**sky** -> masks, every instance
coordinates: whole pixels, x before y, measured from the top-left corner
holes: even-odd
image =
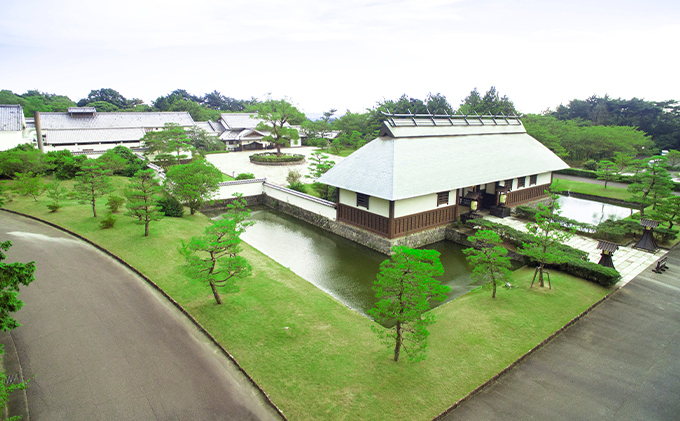
[[[179,88],[199,96],[215,90],[231,98],[286,98],[308,114],[331,110],[362,112],[384,99],[396,99],[403,94],[424,100],[428,93],[442,93],[455,109],[475,87],[483,94],[492,86],[511,99],[521,113],[536,113],[594,95],[628,99],[635,97],[653,101],[680,99],[678,39],[680,32],[680,0],[573,0],[569,1],[535,0],[330,0],[182,0],[105,0],[88,2],[67,0],[0,0],[0,87],[20,94],[32,89],[66,95],[76,102],[94,89],[114,88],[127,98],[139,98],[148,103]]]

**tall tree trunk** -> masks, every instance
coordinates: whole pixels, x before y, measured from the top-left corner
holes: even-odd
[[[92,203],[93,214],[95,218],[97,217],[96,208],[95,200],[93,200]]]
[[[274,144],[276,145],[277,153],[277,157],[280,157],[281,155],[281,144],[279,143]]]
[[[544,286],[544,279],[543,275],[544,265],[542,262],[539,267],[539,285],[542,289]]]
[[[217,303],[218,305],[222,304],[221,299],[217,290],[214,282],[210,281],[210,285]]]
[[[396,325],[396,329],[397,335],[395,348],[394,353],[394,362],[398,362],[402,341],[401,322],[398,321]]]
[[[145,222],[145,236],[148,237],[149,235],[149,222],[147,219]]]

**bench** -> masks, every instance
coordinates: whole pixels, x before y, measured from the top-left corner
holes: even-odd
[[[666,265],[667,260],[667,256],[663,257],[657,261],[656,266],[652,271],[656,273],[661,273],[667,269],[668,269]]]

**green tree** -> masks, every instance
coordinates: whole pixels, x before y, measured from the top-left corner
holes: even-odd
[[[679,169],[680,167],[680,151],[676,150],[671,150],[663,157],[665,157],[667,161],[668,168],[673,169]]]
[[[164,186],[169,193],[190,208],[191,215],[216,193],[219,187],[218,185],[222,179],[222,173],[209,162],[203,160],[199,160],[183,165],[176,165],[168,169]]]
[[[28,286],[34,280],[35,262],[23,263],[6,263],[2,262],[7,258],[6,253],[11,246],[11,241],[8,241],[0,243],[0,331],[9,331],[21,325],[10,315],[23,307],[23,303],[18,297],[20,285]]]
[[[45,159],[45,155],[30,144],[23,144],[0,153],[0,172],[3,177],[8,178],[12,178],[17,173],[27,173],[31,172],[35,174],[43,174],[49,167]]]
[[[80,203],[91,203],[94,217],[97,217],[96,208],[96,202],[97,198],[101,197],[113,191],[113,187],[108,176],[108,171],[103,169],[100,165],[95,164],[88,166],[84,166],[81,171],[77,173],[73,189],[76,197]]]
[[[606,160],[604,160],[599,163],[597,171],[596,170],[597,179],[606,181],[604,187],[606,190],[608,182],[615,181],[619,178],[617,165],[613,162]]]
[[[20,326],[17,320],[11,315],[23,307],[23,303],[18,297],[20,289],[20,285],[27,286],[34,281],[35,262],[23,263],[6,263],[2,262],[7,258],[6,253],[11,246],[11,241],[0,243],[0,330],[4,331],[8,331]],[[7,384],[5,372],[3,370],[0,374],[0,408],[5,408],[9,399],[9,394],[13,391],[27,389],[28,383]],[[12,417],[7,420],[17,420],[21,417]],[[5,352],[0,346],[0,354]]]
[[[632,200],[640,204],[640,215],[644,218],[644,209],[651,205],[656,209],[657,205],[662,199],[667,197],[671,194],[672,180],[670,175],[667,170],[667,166],[665,162],[665,158],[660,156],[654,156],[646,160],[643,160],[644,164],[642,172],[638,173],[634,179],[635,181],[626,188],[633,194]]]
[[[235,281],[251,275],[251,268],[246,259],[238,254],[241,250],[240,243],[240,235],[255,222],[246,221],[250,214],[245,207],[245,201],[240,195],[236,195],[234,202],[228,206],[228,212],[205,229],[204,235],[194,237],[187,243],[181,242],[180,252],[186,259],[185,271],[190,278],[209,284],[217,304],[222,303],[217,287],[222,288],[224,292],[237,292],[239,288]]]
[[[157,204],[161,197],[162,188],[159,183],[154,177],[155,173],[152,169],[138,171],[135,175],[130,184],[125,190],[124,194],[128,201],[126,205],[128,211],[125,215],[137,218],[137,224],[144,225],[145,229],[145,236],[149,236],[149,226],[151,222],[162,220],[163,214]]]
[[[319,194],[321,198],[329,200],[333,192],[332,187],[321,183],[316,182],[316,180],[332,168],[335,164],[335,162],[328,159],[329,156],[317,151],[311,154],[309,158],[310,162],[309,169],[310,174],[304,177],[314,180],[312,186]]]
[[[663,199],[658,203],[656,211],[654,213],[654,218],[659,221],[668,223],[671,230],[674,223],[680,222],[680,196],[671,195]]]
[[[174,163],[178,164],[182,159],[188,156],[182,153],[191,149],[191,141],[182,127],[175,123],[166,123],[163,129],[159,131],[151,131],[146,133],[140,141],[144,144],[147,149],[144,153],[145,157],[156,155],[156,159],[160,161],[159,156],[163,154],[174,154]]]
[[[263,137],[262,140],[270,142],[276,146],[277,152],[277,156],[281,156],[281,149],[282,145],[290,145],[291,141],[299,140],[299,134],[297,130],[289,125],[300,123],[305,120],[305,115],[285,99],[281,100],[275,100],[269,97],[266,101],[256,104],[252,109],[258,113],[256,118],[260,120],[255,129],[269,133]]]
[[[487,114],[500,115],[498,114],[513,115],[518,115],[518,113],[514,106],[513,102],[506,96],[501,97],[496,89],[493,85],[482,97],[476,87],[464,100],[458,110],[458,111],[464,114],[472,114],[476,113],[480,115]]]
[[[93,103],[100,102],[107,103],[114,106],[116,109],[121,108],[126,108],[128,105],[128,100],[117,91],[110,88],[103,88],[98,90],[91,90],[91,91],[86,98],[80,100],[77,104],[78,107],[89,106]]]
[[[192,126],[192,127],[185,129],[186,135],[192,147],[198,150],[207,151],[222,151],[226,149],[226,144],[217,137],[210,134],[205,130],[196,126]]]
[[[473,247],[463,250],[467,257],[468,263],[473,267],[472,278],[478,281],[492,284],[492,298],[495,298],[498,283],[502,285],[510,280],[511,276],[511,265],[510,258],[507,256],[508,250],[501,246],[501,237],[496,233],[489,230],[480,230],[473,236],[468,237],[468,241],[476,244],[478,248]]]
[[[47,205],[51,212],[56,212],[61,206],[59,202],[62,199],[67,196],[68,189],[60,186],[60,181],[56,180],[47,185],[47,195],[53,202]]]
[[[40,174],[34,174],[31,172],[27,173],[16,173],[15,176],[17,181],[16,182],[15,188],[20,195],[30,195],[37,203],[37,198],[46,190],[46,186],[43,182]]]
[[[434,277],[443,275],[443,268],[439,259],[439,251],[413,249],[403,246],[398,246],[393,249],[393,256],[382,263],[373,288],[379,301],[368,313],[380,324],[394,324],[391,328],[383,329],[372,325],[373,330],[386,345],[394,348],[394,361],[398,362],[402,347],[408,355],[410,361],[424,360],[428,334],[427,327],[434,322],[434,315],[426,313],[430,308],[429,300],[443,301],[451,287],[441,285]]]
[[[539,212],[535,214],[536,222],[527,224],[527,228],[532,238],[531,243],[523,243],[518,251],[529,258],[538,263],[532,282],[532,287],[538,273],[540,287],[545,287],[544,276],[545,266],[551,264],[558,264],[562,263],[568,259],[564,254],[560,252],[558,246],[568,240],[574,234],[562,230],[560,223],[556,221],[555,217],[560,215],[561,211],[557,201],[558,195],[552,192],[558,190],[554,183],[548,191],[550,200],[548,205],[541,203],[537,205]],[[549,277],[548,279],[550,288],[551,288]]]

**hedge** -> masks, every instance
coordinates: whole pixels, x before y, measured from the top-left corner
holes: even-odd
[[[306,156],[299,154],[286,154],[279,157],[274,153],[258,153],[250,156],[250,161],[253,162],[299,162],[304,160]]]

